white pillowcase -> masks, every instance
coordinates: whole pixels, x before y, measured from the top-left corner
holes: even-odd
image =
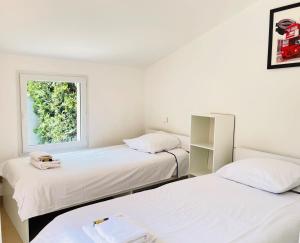
[[[179,139],[175,136],[171,134],[163,132],[158,132],[154,133],[150,133],[133,139],[126,139],[122,140],[131,148],[142,152],[152,153],[152,154],[166,150],[168,151],[177,147],[181,144],[180,143]]]
[[[234,162],[220,169],[216,173],[221,177],[241,183],[252,187],[274,193],[282,193],[290,190],[300,185],[300,166],[296,164],[289,162],[280,160],[272,159],[254,158],[252,159],[247,159]]]

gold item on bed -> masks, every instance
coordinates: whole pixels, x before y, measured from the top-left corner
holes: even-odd
[[[103,218],[105,219],[100,219],[93,222],[94,225],[100,224],[108,220],[110,218]]]

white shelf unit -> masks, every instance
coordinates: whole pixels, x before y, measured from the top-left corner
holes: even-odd
[[[232,162],[233,158],[234,129],[235,125],[235,119],[234,115],[226,114],[210,114],[206,115],[191,115],[191,132],[190,165],[190,174],[197,176],[211,173],[216,171],[228,163]]]

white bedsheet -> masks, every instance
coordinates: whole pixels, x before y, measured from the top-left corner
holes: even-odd
[[[228,242],[251,243],[297,243],[300,229],[300,195],[291,192],[278,195],[259,190],[221,178],[213,174],[169,184],[160,188],[80,208],[59,216],[41,231],[31,243],[92,243],[80,227],[83,225],[88,224],[97,218],[102,218],[117,214],[123,214],[128,216],[151,231],[161,242],[170,243],[224,243]]]
[[[133,150],[124,145],[73,152],[55,155],[55,158],[61,160],[61,168],[45,170],[38,170],[31,165],[29,158],[24,158],[16,159],[6,162],[3,169],[3,175],[8,181],[14,189],[14,193],[13,198],[17,201],[19,217],[23,220],[77,204],[97,199],[109,195],[170,178],[176,173],[176,165],[174,156],[167,153],[149,154]],[[187,175],[189,166],[188,157],[188,153],[182,149],[175,149],[171,151],[178,157],[180,176]]]

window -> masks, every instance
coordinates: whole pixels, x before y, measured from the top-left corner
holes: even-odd
[[[20,73],[21,97],[22,127],[22,134],[23,152],[29,152],[34,150],[55,151],[60,151],[83,147],[87,146],[86,131],[86,78],[82,77],[76,77],[47,75],[29,74]]]

